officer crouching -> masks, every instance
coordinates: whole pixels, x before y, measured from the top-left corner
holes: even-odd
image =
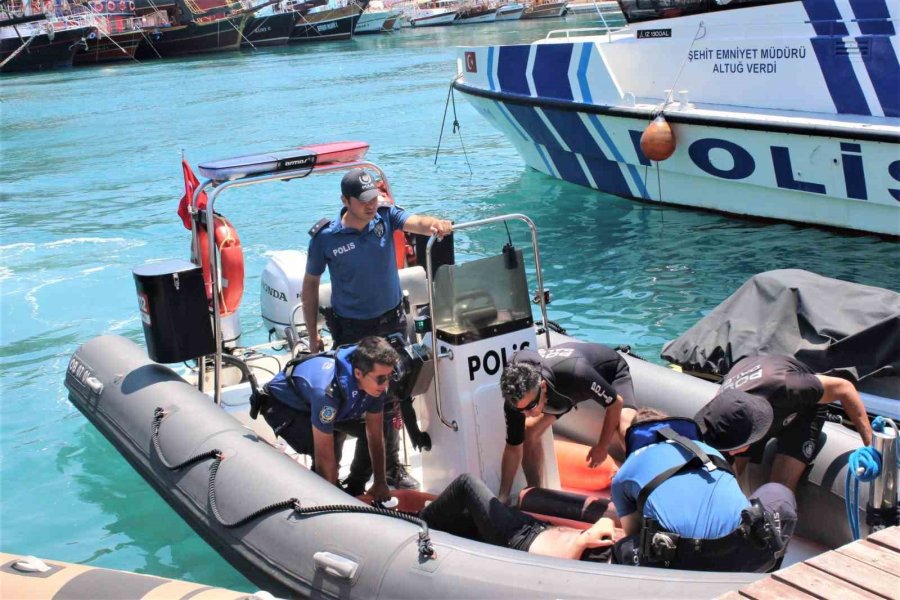
[[[782,484],[770,483],[758,489],[749,500],[744,496],[729,464],[719,452],[701,441],[698,424],[691,419],[671,418],[659,411],[644,408],[639,410],[626,435],[626,460],[612,481],[612,498],[627,536],[616,543],[612,562],[646,566],[707,571],[767,572],[779,566],[796,522],[796,503],[793,493]],[[732,455],[739,454],[765,435],[772,423],[772,411],[765,401],[741,392],[727,392],[735,394],[734,402],[740,405],[743,418],[731,423],[729,444],[722,450]]]

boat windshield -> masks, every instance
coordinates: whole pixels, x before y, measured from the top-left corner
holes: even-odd
[[[672,18],[683,16],[726,10],[790,2],[796,0],[617,0],[626,19],[629,23]]]
[[[437,270],[434,280],[434,316],[439,338],[455,343],[465,342],[492,337],[510,331],[530,327],[532,323],[531,310],[523,257],[521,250],[516,250],[513,257],[503,254],[471,261],[460,265],[443,265]]]

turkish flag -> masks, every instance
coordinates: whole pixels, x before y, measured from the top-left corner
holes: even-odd
[[[189,210],[194,193],[200,184],[186,160],[182,156],[182,164],[185,188],[185,192],[180,201],[178,208],[177,213],[182,220],[186,229],[191,230],[191,225],[190,214]],[[198,210],[205,210],[207,202],[207,195],[203,191],[198,198]]]
[[[465,63],[466,71],[472,73],[477,73],[476,52],[467,51],[465,54]]]

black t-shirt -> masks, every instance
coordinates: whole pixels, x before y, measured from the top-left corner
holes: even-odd
[[[735,364],[724,379],[721,388],[723,390],[733,389],[752,394],[768,401],[773,407],[773,424],[767,435],[774,435],[789,425],[802,414],[812,416],[817,410],[817,406],[824,394],[824,388],[821,382],[811,369],[793,357],[780,355],[749,356]]]
[[[527,362],[540,365],[543,379],[547,382],[547,401],[542,413],[560,416],[568,412],[577,404],[586,400],[593,400],[606,407],[615,401],[617,394],[611,382],[632,384],[627,365],[622,357],[612,349],[600,344],[569,342],[538,351],[522,350],[513,355],[512,363]],[[525,414],[504,403],[507,431],[507,445],[518,445],[524,442]]]

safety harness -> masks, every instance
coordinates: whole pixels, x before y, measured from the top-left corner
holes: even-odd
[[[699,426],[692,420],[679,417],[643,422],[631,427],[626,434],[627,456],[639,449],[652,444],[669,441],[687,450],[691,455],[685,462],[660,473],[644,486],[638,494],[636,514],[642,517],[642,525],[636,550],[638,564],[650,566],[712,571],[742,571],[765,572],[772,568],[784,553],[786,546],[777,517],[763,508],[758,499],[751,499],[751,506],[742,511],[740,525],[732,532],[722,537],[713,539],[689,538],[666,530],[658,520],[644,516],[644,507],[650,495],[668,479],[692,469],[705,469],[708,473],[720,468],[734,478],[734,473],[727,461],[720,457],[706,453],[694,442],[700,440]]]
[[[336,390],[343,397],[338,380],[338,363],[344,362],[338,358],[337,353],[348,346],[342,346],[328,351],[317,353],[307,353],[292,358],[287,362],[282,370],[286,382],[291,391],[296,397],[301,398],[302,394],[293,378],[293,374],[296,368],[310,359],[321,357],[336,360],[335,376],[325,391],[326,396],[333,398]],[[267,382],[261,391],[252,390],[250,400],[250,415],[252,419],[256,419],[265,400],[264,396],[270,396]]]

